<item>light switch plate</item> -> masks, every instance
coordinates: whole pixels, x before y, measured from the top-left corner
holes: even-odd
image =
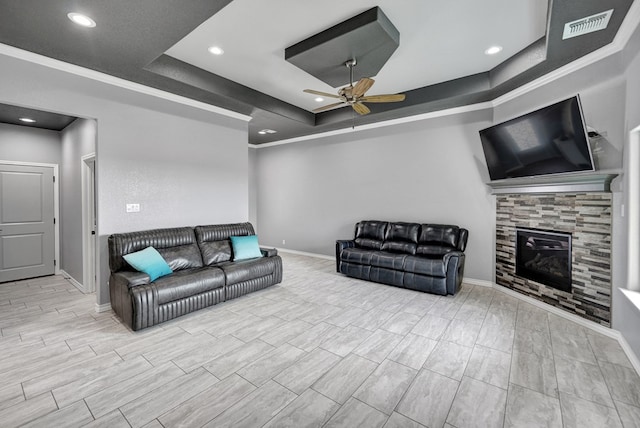
[[[136,203],[130,203],[126,204],[126,211],[127,213],[136,212],[140,212],[140,204]]]

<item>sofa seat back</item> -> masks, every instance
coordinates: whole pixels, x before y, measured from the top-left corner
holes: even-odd
[[[169,265],[173,271],[202,267],[202,259],[193,228],[185,227],[179,228],[156,229],[145,231],[116,234],[111,235],[108,240],[109,250],[109,263],[112,273],[124,270],[133,270],[124,259],[124,255],[142,250],[150,246],[155,247]]]
[[[210,267],[201,267],[196,269],[179,271],[173,274],[159,278],[154,282],[157,293],[157,303],[160,305],[182,299],[216,289],[224,287],[225,283],[225,276],[223,271],[219,269]]]
[[[231,261],[233,258],[230,236],[246,236],[255,234],[254,229],[250,222],[242,223],[215,225],[197,226],[194,230],[197,242],[201,252],[204,265],[209,266],[224,262]]]
[[[412,255],[416,253],[418,242],[418,236],[420,228],[420,225],[416,223],[409,223],[395,222],[387,225],[384,241],[381,250],[394,253],[410,254]]]
[[[451,225],[429,224],[422,224],[417,247],[416,254],[427,257],[440,258],[445,254],[454,251],[464,251],[466,247],[468,233],[466,229],[462,229],[457,226]]]
[[[387,226],[388,222],[372,220],[358,222],[356,225],[355,232],[355,241],[357,247],[376,250],[381,250],[385,236]]]

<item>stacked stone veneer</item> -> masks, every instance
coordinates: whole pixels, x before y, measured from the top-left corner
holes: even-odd
[[[496,248],[496,281],[498,285],[504,286],[606,326],[610,326],[611,290],[611,210],[612,202],[611,193],[516,194],[497,195]],[[515,275],[516,227],[523,227],[572,233],[572,292],[568,293]]]

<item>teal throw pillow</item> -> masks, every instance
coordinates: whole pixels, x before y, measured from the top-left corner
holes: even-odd
[[[125,255],[123,257],[132,267],[138,271],[143,272],[150,276],[152,282],[158,278],[173,273],[170,267],[156,249],[150,246],[143,250]]]
[[[262,257],[262,254],[259,247],[257,235],[251,235],[247,236],[230,236],[233,252],[233,260],[241,260]]]

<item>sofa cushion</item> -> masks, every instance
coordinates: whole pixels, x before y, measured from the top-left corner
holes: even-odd
[[[423,224],[421,232],[418,241],[417,254],[435,257],[440,257],[447,253],[458,249],[460,230],[458,226],[448,225]]]
[[[163,248],[159,248],[158,251],[166,261],[173,271],[177,271],[187,269],[198,268],[203,266],[200,250],[196,243],[191,244],[175,246]]]
[[[226,239],[224,240],[199,243],[202,254],[203,263],[207,266],[231,260],[232,251],[231,242]]]
[[[355,242],[358,247],[380,250],[382,247],[386,229],[388,223],[374,220],[369,220],[367,221],[362,221],[356,224],[355,238]]]
[[[275,258],[255,258],[231,262],[226,262],[217,266],[224,271],[227,286],[273,274],[276,268],[276,263]]]
[[[414,256],[406,256],[404,266],[404,271],[406,272],[437,277],[446,277],[445,265],[442,258],[436,259]]]
[[[153,284],[157,292],[157,298],[160,305],[192,296],[211,290],[223,287],[225,283],[225,275],[221,269],[214,267],[202,267],[194,269],[182,270],[158,279]]]
[[[404,266],[406,255],[380,251],[381,252],[372,252],[371,258],[370,262],[371,266],[396,270],[402,270]]]
[[[341,260],[345,262],[355,264],[370,265],[372,256],[374,252],[368,249],[364,249],[352,247],[350,248],[346,248],[342,251]]]
[[[153,247],[149,246],[143,250],[127,254],[122,257],[135,269],[146,274],[150,277],[150,281],[154,281],[158,278],[172,273],[172,269],[159,252]]]
[[[247,236],[231,236],[230,238],[233,251],[233,260],[235,261],[263,257],[258,244],[258,239],[257,235],[249,235]]]
[[[415,223],[390,223],[386,230],[385,239],[382,246],[382,250],[396,253],[411,254],[415,254],[416,252],[418,236],[420,225]]]

